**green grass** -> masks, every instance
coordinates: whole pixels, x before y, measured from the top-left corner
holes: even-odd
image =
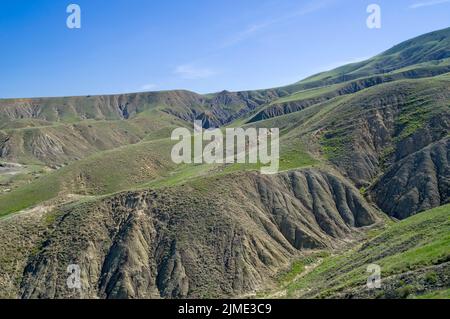
[[[304,151],[298,150],[300,151],[288,151],[280,155],[279,164],[279,172],[287,171],[295,169],[308,167],[313,166],[319,163],[318,161],[313,158],[310,154]],[[253,164],[241,164],[239,163],[231,164],[224,169],[224,172],[251,171],[259,171],[261,168],[270,166],[270,164],[263,164],[260,162]]]
[[[189,181],[189,180],[201,178],[210,174],[214,174],[214,171],[219,167],[215,164],[210,165],[202,164],[183,164],[178,166],[175,170],[171,171],[169,175],[159,179],[152,181],[141,186],[140,188],[146,188],[150,187],[152,188],[169,187],[178,185]]]
[[[446,288],[448,289],[439,290],[428,293],[427,293],[420,295],[415,295],[411,297],[414,299],[450,299],[450,288]]]
[[[431,112],[430,108],[426,105],[422,106],[422,105],[411,102],[402,112],[396,123],[401,129],[400,135],[396,137],[395,141],[400,141],[412,135],[417,131],[425,126]]]
[[[143,187],[168,187],[178,185],[192,179],[197,179],[208,176],[218,176],[235,172],[254,171],[260,171],[262,167],[266,167],[270,165],[259,162],[256,163],[208,164],[185,164],[179,165],[172,171],[168,175],[145,184]],[[304,146],[300,140],[296,138],[280,138],[280,145],[279,172],[295,169],[309,167],[319,164],[320,162],[316,159],[308,152],[306,151]]]
[[[276,100],[270,103],[269,105],[281,104],[303,100],[311,99],[320,97],[328,93],[331,93],[335,91],[341,87],[343,85],[333,85],[331,86],[323,87],[306,90],[294,93],[290,95]]]
[[[0,173],[0,194],[2,191],[2,189],[14,189],[21,185],[28,183],[39,176],[46,174],[46,168],[40,165],[28,165],[20,167],[18,170],[16,170],[14,174],[4,174]]]
[[[288,295],[294,296],[309,288],[314,288],[318,296],[323,297],[331,296],[341,290],[364,285],[367,279],[366,267],[370,264],[380,264],[383,278],[396,274],[442,263],[450,259],[450,204],[411,217],[403,221],[389,225],[387,229],[378,234],[374,234],[370,240],[343,254],[326,258],[323,263],[310,273],[298,280],[291,283],[288,287]]]
[[[381,102],[384,96],[395,96],[398,91],[400,101],[398,113],[395,118],[395,127],[392,138],[392,144],[386,146],[385,153],[380,157],[382,164],[395,150],[395,144],[403,140],[429,124],[431,118],[450,111],[447,99],[444,98],[449,88],[448,75],[443,75],[432,78],[409,80],[403,80],[379,85],[350,95],[339,105],[321,119],[326,129],[320,140],[321,147],[326,159],[331,160],[349,156],[354,153],[350,148],[355,138],[360,138],[352,134],[356,132],[363,134],[358,131],[358,122],[368,116],[372,117],[376,109],[378,113],[383,109],[376,105]]]
[[[290,283],[305,271],[306,267],[316,262],[320,259],[328,257],[329,253],[325,251],[321,252],[317,252],[310,255],[302,257],[294,261],[291,266],[289,270],[279,275],[278,282],[283,286]]]
[[[322,149],[326,159],[330,160],[339,158],[346,153],[346,148],[352,141],[351,136],[347,135],[347,132],[340,130],[330,130],[325,133],[321,138],[320,142],[322,146]]]
[[[286,273],[282,275],[279,279],[279,281],[281,284],[292,281],[293,280],[304,271],[306,266],[303,260],[298,260],[300,261],[295,261],[292,265],[290,270]]]
[[[387,73],[396,70],[409,67],[416,64],[428,63],[433,60],[438,52],[446,52],[448,57],[449,36],[450,28],[441,30],[420,36],[404,42],[385,52],[368,60],[339,67],[335,69],[312,76],[290,87],[298,88],[311,87],[322,85],[324,82],[329,83],[337,83],[342,82],[345,78],[359,78],[370,75]],[[414,47],[414,51],[410,51],[411,47]],[[408,59],[404,58],[408,55]],[[347,75],[344,79],[343,75]]]
[[[133,188],[163,176],[167,176],[175,166],[170,159],[170,152],[172,144],[171,140],[157,140],[121,147],[114,150],[100,152],[41,177],[28,184],[17,188],[10,193],[0,195],[0,217],[4,216],[55,198],[60,195],[70,194],[91,195],[103,195]]]
[[[189,164],[177,165],[172,162],[170,157],[172,145],[176,143],[164,138],[160,140],[152,140],[97,153],[84,159],[80,160],[36,180],[29,184],[19,187],[10,193],[0,195],[0,216],[4,216],[41,203],[65,194],[96,195],[104,195],[118,192],[123,190],[138,189],[145,187],[168,187],[180,184],[188,180],[208,175],[223,174],[239,171],[259,170],[263,165],[259,164],[236,164],[226,165]],[[282,145],[280,160],[280,171],[289,170],[313,165],[318,162],[297,143],[290,142]]]
[[[59,189],[59,185],[54,183],[46,178],[44,178],[35,183],[22,187],[15,191],[0,196],[0,217],[3,217],[15,212],[28,208],[34,205],[53,198],[57,195]]]

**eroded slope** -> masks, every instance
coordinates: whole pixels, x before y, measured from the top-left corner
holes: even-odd
[[[235,174],[219,179],[198,180],[183,186],[155,191],[128,192],[101,200],[62,208],[53,212],[54,220],[46,233],[40,236],[40,243],[29,256],[22,275],[18,271],[7,287],[14,286],[13,293],[25,298],[82,297],[124,298],[165,297],[165,298],[234,296],[261,288],[270,283],[270,278],[279,270],[289,265],[291,259],[302,250],[309,249],[338,247],[358,237],[358,229],[376,223],[378,218],[373,209],[365,203],[357,190],[337,176],[324,171],[302,170],[269,177],[255,173]],[[69,264],[79,264],[82,270],[83,289],[79,292],[66,288],[66,269]],[[8,220],[0,222],[4,232]],[[18,215],[15,222],[21,222]]]

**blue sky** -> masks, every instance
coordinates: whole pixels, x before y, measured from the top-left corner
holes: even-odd
[[[221,91],[265,88],[290,84],[314,73],[373,56],[404,40],[431,31],[450,26],[450,0],[231,0],[69,0],[0,0],[0,98],[107,94],[154,90],[187,89],[202,93]],[[367,29],[367,6],[373,3],[380,4],[382,11],[382,29]],[[71,2],[81,6],[82,29],[68,29],[66,8]]]

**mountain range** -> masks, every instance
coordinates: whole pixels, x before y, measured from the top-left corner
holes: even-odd
[[[168,91],[99,96],[6,99],[0,100],[0,283],[0,298],[209,298],[232,297],[265,298],[450,298],[450,134],[450,27],[406,41],[370,59],[318,74],[288,86],[262,90],[218,93],[203,95],[187,91]],[[280,173],[273,175],[261,175],[256,164],[174,164],[171,160],[171,132],[178,127],[191,128],[194,120],[202,121],[204,127],[280,128]],[[383,284],[381,289],[366,289],[369,264],[380,265]],[[67,287],[67,266],[77,264],[81,270],[81,290]]]

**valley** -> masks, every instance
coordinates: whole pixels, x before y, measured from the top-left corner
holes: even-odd
[[[212,298],[232,297],[265,298],[449,298],[450,210],[450,27],[406,41],[368,60],[340,67],[287,86],[263,90],[236,92],[225,91],[204,95],[182,90],[99,96],[0,100],[0,287],[0,298]],[[203,128],[279,128],[279,173],[271,175],[260,174],[263,163],[173,163],[171,153],[174,144],[170,134],[177,128],[192,130],[193,121],[199,121]],[[382,289],[366,289],[368,264],[380,264],[383,283]],[[74,290],[66,287],[67,267],[72,264],[80,265],[82,289]]]

